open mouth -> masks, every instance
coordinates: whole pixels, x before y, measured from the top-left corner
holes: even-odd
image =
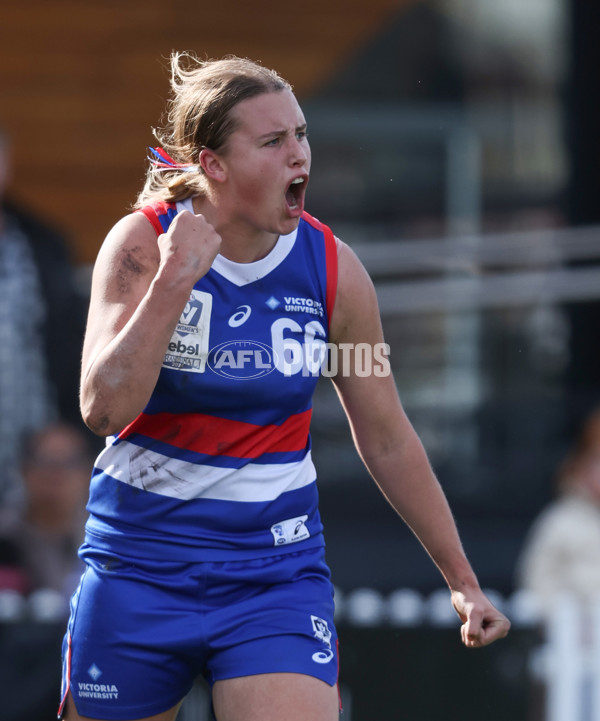
[[[306,177],[298,177],[291,182],[285,194],[287,204],[290,210],[296,210],[302,207],[303,203],[306,186]]]

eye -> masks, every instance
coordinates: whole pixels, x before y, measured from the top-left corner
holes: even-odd
[[[297,131],[296,134],[296,138],[300,141],[304,140],[308,138],[308,133],[305,129],[301,131]]]
[[[272,147],[277,146],[280,142],[280,137],[275,137],[265,143],[266,148],[267,147],[271,146]]]

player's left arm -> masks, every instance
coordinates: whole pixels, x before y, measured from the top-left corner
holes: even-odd
[[[339,276],[337,296],[330,326],[330,341],[338,346],[338,371],[333,381],[349,421],[354,441],[360,456],[383,494],[416,535],[439,569],[450,589],[452,602],[462,622],[461,634],[463,642],[470,647],[482,646],[506,635],[510,626],[509,621],[494,607],[481,590],[477,578],[464,553],[453,517],[444,493],[432,469],[422,444],[403,409],[389,365],[381,361],[384,339],[375,289],[365,269],[349,247],[341,242],[339,254]],[[360,342],[372,350],[372,372],[367,373],[364,355],[358,358],[354,350]]]

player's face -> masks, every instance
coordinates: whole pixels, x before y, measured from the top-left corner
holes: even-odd
[[[306,121],[295,97],[289,90],[265,94],[240,102],[233,111],[239,124],[228,140],[224,158],[227,171],[228,195],[231,212],[235,218],[248,224],[257,230],[284,235],[294,230],[304,209],[304,201],[310,168],[311,155],[306,132]]]

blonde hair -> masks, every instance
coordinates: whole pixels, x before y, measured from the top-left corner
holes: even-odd
[[[143,189],[138,196],[134,207],[138,208],[155,201],[175,202],[206,192],[204,173],[197,164],[200,151],[205,148],[220,152],[225,149],[228,138],[237,128],[233,111],[239,102],[266,93],[291,90],[291,85],[275,72],[252,60],[231,56],[218,60],[201,60],[189,52],[171,54],[171,94],[163,127],[152,131],[162,147],[175,162],[186,167],[162,168],[151,165],[148,169]]]

